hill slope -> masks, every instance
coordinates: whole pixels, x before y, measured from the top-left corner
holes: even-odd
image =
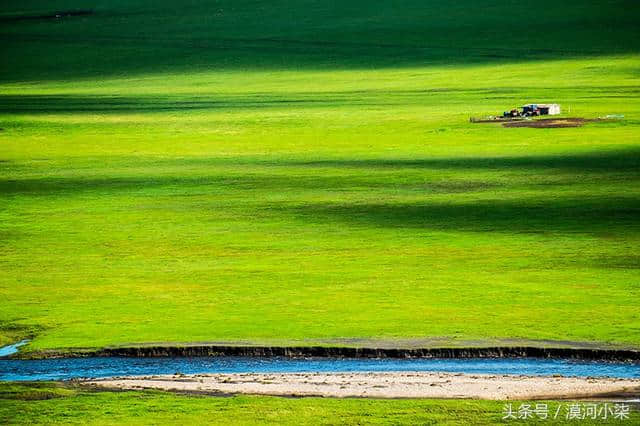
[[[640,208],[640,67],[637,1],[543,3],[534,8],[512,2],[481,8],[473,2],[349,2],[182,2],[60,2],[59,10],[90,9],[91,15],[54,17],[48,1],[26,1],[3,10],[0,82],[0,292],[0,342],[35,334],[31,350],[166,341],[292,342],[334,344],[435,342],[441,344],[516,339],[553,340],[639,346]],[[494,124],[469,124],[469,116],[495,114],[524,102],[559,102],[570,116],[593,118],[618,113],[626,118],[564,129],[503,128]]]

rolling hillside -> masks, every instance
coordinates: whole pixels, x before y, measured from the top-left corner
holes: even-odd
[[[640,341],[640,51],[639,2],[540,1],[535,7],[512,1],[480,6],[474,1],[442,2],[210,1],[193,0],[179,3],[164,1],[59,1],[26,1],[4,6],[0,15],[0,236],[0,344],[28,336],[35,338],[28,350],[165,342],[242,342],[350,345],[450,345],[534,341],[639,347]],[[472,124],[468,117],[495,114],[527,102],[558,102],[568,117],[625,116],[565,129],[504,128],[497,124]]]

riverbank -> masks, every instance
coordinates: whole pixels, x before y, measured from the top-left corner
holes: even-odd
[[[167,390],[191,393],[216,394],[242,394],[305,397],[314,396],[323,397],[414,398],[428,398],[502,400],[537,400],[560,399],[636,400],[640,398],[640,379],[588,378],[566,377],[542,377],[503,375],[483,375],[419,372],[378,372],[374,373],[324,373],[206,374],[184,375],[184,374],[93,379],[78,382],[87,385],[110,389],[142,390],[146,389]]]
[[[0,424],[51,424],[62,419],[65,423],[102,425],[107,424],[225,424],[310,425],[417,424],[480,425],[502,423],[507,405],[502,401],[481,400],[338,398],[290,398],[240,395],[231,397],[205,397],[183,393],[156,391],[113,391],[76,385],[68,382],[0,383]],[[551,424],[576,424],[576,420],[567,420],[569,409],[574,403],[569,401],[544,401],[550,418],[558,417]],[[640,419],[640,412],[632,406],[627,424],[636,424]],[[602,425],[602,420],[586,417],[579,425]],[[516,402],[511,405],[517,409],[528,402]]]
[[[37,359],[72,357],[138,357],[142,358],[153,357],[218,357],[222,356],[237,357],[289,357],[293,358],[310,357],[355,358],[454,358],[458,359],[477,358],[541,358],[610,361],[623,362],[640,361],[640,349],[621,349],[590,347],[532,346],[452,347],[416,347],[412,348],[323,346],[276,346],[187,344],[185,345],[149,345],[117,347],[110,347],[98,349],[75,349],[38,351],[14,354],[14,358]]]

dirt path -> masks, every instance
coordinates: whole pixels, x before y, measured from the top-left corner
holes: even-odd
[[[292,396],[403,398],[466,398],[499,400],[516,399],[581,399],[585,398],[608,399],[638,399],[640,395],[640,379],[607,379],[494,375],[474,375],[447,373],[402,372],[386,373],[291,373],[259,374],[215,374],[127,377],[85,380],[81,383],[102,387],[122,389],[155,389],[218,394],[251,394]]]
[[[580,118],[548,118],[544,119],[539,119],[519,121],[511,121],[502,123],[504,127],[520,127],[543,128],[557,128],[580,127],[586,123],[596,121],[595,120]]]

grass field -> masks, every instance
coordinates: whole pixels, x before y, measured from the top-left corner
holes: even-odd
[[[156,342],[218,341],[343,343],[352,338],[389,340],[440,337],[455,341],[510,338],[584,341],[640,347],[640,3],[633,1],[539,1],[536,6],[508,1],[491,6],[472,1],[441,2],[409,0],[401,2],[247,1],[130,1],[50,2],[26,1],[4,6],[0,16],[0,307],[0,345],[32,334],[31,350]],[[503,128],[496,124],[471,124],[468,119],[536,101],[560,102],[567,116],[592,118],[623,113],[625,119],[565,129]],[[41,16],[68,9],[92,9],[93,15],[54,19]],[[307,402],[283,401],[277,403],[303,408]],[[214,402],[241,405],[243,398]],[[90,398],[122,398],[117,393]]]
[[[71,424],[300,424],[345,424],[349,425],[374,424],[439,424],[462,425],[514,423],[513,419],[503,421],[505,403],[497,401],[449,400],[411,400],[339,399],[306,398],[300,399],[269,397],[241,396],[222,398],[180,395],[164,392],[123,392],[91,391],[70,386],[50,383],[28,384],[16,384],[0,383],[0,420],[5,424],[49,424],[53,421]],[[625,421],[615,419],[594,421],[588,418],[579,420],[566,419],[567,408],[572,402],[544,402],[551,414],[544,424],[623,424],[638,421],[640,416],[638,410],[631,410],[629,419]],[[516,402],[511,404],[517,412],[520,405],[528,402]],[[553,419],[557,408],[561,407],[557,419]],[[527,403],[533,407],[541,401]]]

